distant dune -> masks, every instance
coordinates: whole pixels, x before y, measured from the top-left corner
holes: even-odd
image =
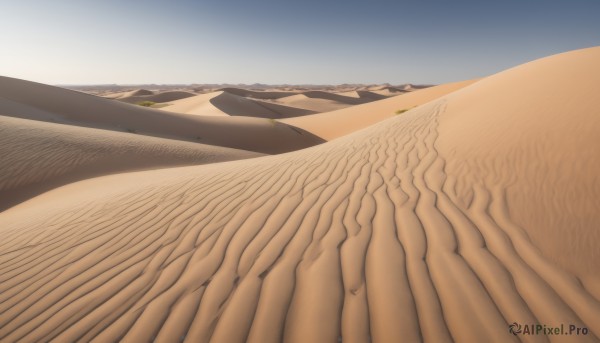
[[[285,104],[287,106],[305,109],[313,111],[312,113],[317,113],[335,110],[366,102],[361,100],[362,99],[325,92],[310,91],[277,99],[277,103]]]
[[[158,92],[156,93],[150,92],[150,94],[132,94],[130,93],[121,95],[117,97],[111,97],[121,101],[134,104],[145,101],[149,101],[157,103],[163,103],[191,97],[196,95],[195,93],[184,91],[166,91],[162,92]]]
[[[169,106],[162,108],[165,111],[206,116],[246,116],[262,118],[287,118],[317,113],[309,110],[281,105],[248,98],[225,91],[214,92],[203,94],[172,102]]]
[[[183,140],[264,153],[279,153],[293,151],[320,143],[322,140],[307,132],[281,123],[276,123],[262,118],[240,117],[227,117],[223,118],[173,113],[120,102],[78,92],[31,82],[4,77],[0,77],[0,114],[14,117],[113,130],[124,132],[129,132],[166,138]]]
[[[154,92],[144,89],[139,89],[134,91],[128,92],[125,94],[124,95],[125,97],[140,96],[145,96],[154,95]]]
[[[508,329],[509,323],[538,323],[551,326],[572,325],[589,329],[588,336],[558,336],[556,341],[597,342],[600,337],[600,235],[600,154],[600,96],[600,46],[544,58],[480,80],[438,86],[350,108],[284,120],[332,141],[285,154],[195,166],[109,175],[60,187],[0,214],[0,341],[191,342],[485,342],[546,341],[547,336],[513,336]]]
[[[429,102],[473,83],[475,80],[458,82],[446,84],[419,90],[395,97],[374,102],[350,107],[334,111],[281,120],[281,122],[286,123],[305,130],[314,134],[326,140],[337,138],[367,127],[383,120],[394,116],[397,111],[407,110],[419,105]]]
[[[349,95],[338,93],[312,90],[292,92],[268,91],[252,91],[235,88],[225,88],[215,92],[197,95],[193,97],[171,102],[168,106],[162,108],[163,110],[173,112],[209,116],[247,116],[276,119],[299,117],[311,114],[331,111],[386,98],[386,96],[367,91],[351,91],[355,94]]]
[[[218,90],[243,97],[247,97],[257,99],[276,99],[292,95],[297,94],[297,92],[289,91],[255,91],[244,89],[238,88],[229,87],[223,88]]]
[[[182,141],[164,139],[133,134],[50,123],[0,116],[0,155],[2,159],[0,166],[0,210],[55,187],[92,177],[120,172],[188,165],[195,165],[261,156],[256,153]]]
[[[390,96],[400,95],[407,92],[395,93],[386,92],[386,94],[381,93],[384,91],[372,90],[354,90],[348,91],[338,93],[336,94],[357,98],[361,98],[364,100],[358,103],[365,103],[371,101],[384,99]],[[368,99],[370,101],[364,101]]]
[[[136,89],[136,90],[120,92],[109,93],[104,96],[104,97],[116,99],[135,97],[146,96],[150,96],[154,95],[154,92],[149,90],[143,89]]]

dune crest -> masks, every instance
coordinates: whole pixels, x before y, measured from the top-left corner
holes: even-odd
[[[109,98],[113,98],[118,100],[124,102],[135,104],[145,101],[148,101],[158,103],[164,103],[191,97],[197,94],[185,91],[164,91],[162,92],[156,92],[158,93],[151,92],[148,94],[139,94],[136,92],[123,94],[116,97],[107,97]]]
[[[197,95],[173,102],[168,106],[161,108],[166,111],[204,116],[243,116],[274,119],[277,118],[284,118],[307,115],[315,112],[307,109],[292,107],[281,104],[267,102],[244,97],[233,93],[229,91],[220,91]]]
[[[446,84],[423,89],[387,99],[379,100],[373,103],[367,103],[328,112],[292,118],[282,119],[279,121],[307,131],[327,141],[346,135],[374,124],[386,119],[393,117],[398,110],[407,110],[419,105],[421,105],[441,97],[475,82],[476,80],[464,81]]]
[[[211,163],[262,156],[257,153],[195,143],[151,137],[141,135],[50,123],[0,116],[0,155],[2,159],[0,166],[0,211],[4,209],[50,189],[76,181],[107,174],[129,171]]]
[[[164,138],[189,141],[212,145],[271,154],[293,151],[321,143],[323,140],[306,131],[281,123],[273,122],[265,118],[239,117],[210,117],[168,112],[125,103],[69,90],[27,81],[4,77],[0,77],[0,115],[79,126],[104,129],[123,132],[134,132],[138,134]]]
[[[391,95],[383,95],[368,91],[360,90],[349,92],[337,92],[314,90],[308,90],[291,92],[273,91],[255,91],[236,88],[224,88],[214,92],[206,93],[175,101],[161,108],[166,111],[207,116],[247,116],[264,118],[279,119],[299,117],[317,113],[326,112],[383,99]]]

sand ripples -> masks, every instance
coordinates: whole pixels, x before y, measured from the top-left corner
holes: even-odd
[[[69,211],[41,214],[25,226],[14,225],[2,228],[0,247],[0,341],[105,341],[268,342],[337,342],[340,336],[344,342],[453,341],[510,341],[518,338],[508,333],[509,322],[569,323],[590,328],[592,333],[584,338],[595,340],[600,334],[600,304],[571,276],[547,261],[511,219],[506,209],[505,184],[499,181],[493,189],[472,181],[472,198],[466,201],[455,193],[456,175],[446,175],[445,160],[436,149],[438,118],[446,106],[442,99],[333,142],[289,154],[197,168],[191,175],[175,175],[150,187],[83,204]],[[547,339],[543,336],[530,336],[531,341]]]

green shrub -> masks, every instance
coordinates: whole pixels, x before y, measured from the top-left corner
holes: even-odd
[[[155,102],[149,101],[143,101],[135,103],[140,106],[149,107],[150,107],[156,104]]]
[[[395,114],[398,115],[403,113],[411,109],[409,108],[405,109],[403,109],[395,111]]]

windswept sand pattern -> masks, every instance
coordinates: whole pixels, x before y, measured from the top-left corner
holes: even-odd
[[[167,112],[142,106],[133,105],[78,92],[32,82],[0,76],[0,115],[5,116],[93,128],[124,132],[133,132],[143,135],[186,141],[262,153],[275,154],[293,151],[322,143],[324,140],[302,129],[260,118],[245,117],[227,118],[212,116],[201,116]]]
[[[585,289],[575,277],[546,260],[512,220],[507,211],[504,180],[490,188],[475,180],[460,187],[471,187],[473,197],[467,202],[455,192],[456,175],[447,175],[445,158],[437,151],[438,121],[447,104],[441,99],[329,143],[288,154],[174,170],[147,186],[61,210],[39,211],[25,221],[10,221],[10,213],[1,214],[0,247],[0,341],[65,341],[252,342],[391,342],[424,340],[431,342],[547,341],[547,336],[514,336],[508,333],[508,323],[573,324],[590,328],[590,334],[577,340],[597,341],[600,336],[600,302]]]
[[[188,142],[164,139],[133,134],[55,124],[0,116],[0,178],[0,210],[6,207],[58,186],[91,177],[120,172],[187,165],[195,165],[261,156],[257,153]]]

